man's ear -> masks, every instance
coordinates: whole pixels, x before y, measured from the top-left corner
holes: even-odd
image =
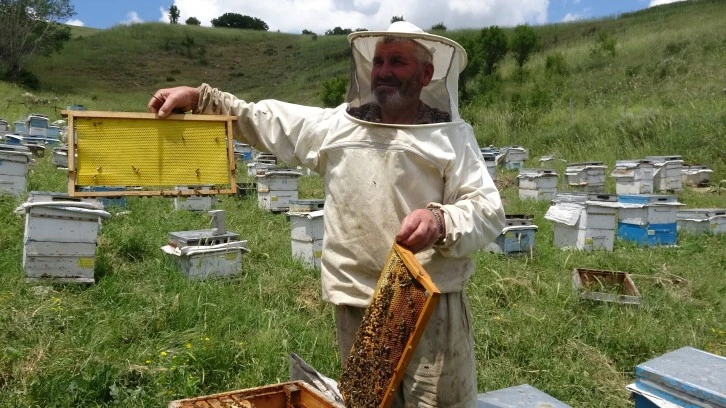
[[[422,76],[422,84],[424,87],[428,85],[431,81],[433,76],[434,70],[434,65],[431,63],[424,63],[423,71]]]

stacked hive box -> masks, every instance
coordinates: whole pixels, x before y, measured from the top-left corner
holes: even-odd
[[[550,207],[545,215],[546,219],[554,222],[554,246],[561,248],[573,248],[587,251],[600,249],[613,252],[615,229],[615,224],[618,204],[615,195],[584,193],[560,193],[555,197],[554,205]]]
[[[5,191],[17,197],[26,190],[28,167],[32,159],[31,154],[28,148],[24,146],[15,146],[3,144],[0,147],[0,191]]]
[[[52,160],[53,164],[57,167],[64,168],[68,168],[68,148],[64,146],[59,147],[52,148]]]
[[[33,281],[48,279],[64,282],[93,283],[96,243],[101,219],[110,217],[109,213],[103,211],[101,203],[70,201],[50,201],[46,202],[26,202],[16,211],[26,213],[23,259],[23,266],[26,280]]]
[[[496,159],[497,153],[493,152],[484,152],[482,148],[482,155],[489,174],[492,180],[496,181]]]
[[[619,195],[618,199],[620,206],[618,219],[618,236],[622,239],[646,246],[661,245],[675,245],[677,241],[677,208],[683,204],[678,203],[675,196],[663,195]]]
[[[726,372],[726,358],[690,347],[684,347],[640,364],[635,367],[635,383],[625,387],[634,394],[635,408],[683,407],[700,407],[726,407],[726,382],[723,377]]]
[[[492,244],[488,247],[491,252],[508,255],[529,254],[533,254],[535,246],[535,233],[538,228],[533,222],[533,217],[530,215],[507,215],[505,225],[502,232]]]
[[[646,156],[645,160],[653,162],[655,168],[654,171],[654,183],[655,191],[659,191],[663,192],[670,191],[677,192],[682,189],[682,175],[683,161],[679,155],[675,155],[671,156]]]
[[[169,244],[161,248],[163,252],[169,255],[175,262],[183,274],[190,279],[202,279],[227,277],[237,274],[243,267],[243,254],[249,252],[246,240],[240,242],[238,234],[226,231],[224,211],[218,210],[208,212],[212,218],[213,229],[173,232],[169,234]]]
[[[521,146],[509,146],[501,149],[501,152],[504,158],[504,167],[509,170],[514,169],[519,169],[524,167],[524,163],[529,157],[529,153],[527,149]]]
[[[589,192],[605,192],[605,172],[608,168],[601,162],[582,162],[576,163],[568,164],[565,171],[565,177],[569,186],[578,189]]]
[[[714,171],[703,165],[690,165],[682,167],[682,184],[694,187],[702,187],[710,185],[710,177],[712,172]]]
[[[257,182],[258,204],[259,208],[274,212],[288,211],[290,200],[298,200],[298,179],[302,174],[296,170],[280,169],[268,170],[263,174],[257,174]]]
[[[521,169],[517,178],[519,189],[519,196],[521,199],[530,198],[538,200],[552,200],[557,194],[558,173],[554,170],[548,169]]]
[[[213,196],[180,196],[174,198],[174,206],[175,210],[203,211],[207,211],[211,210],[213,202]],[[206,185],[208,186],[180,186],[174,188],[177,190],[203,190],[210,189],[214,186]]]
[[[685,209],[677,211],[677,229],[696,234],[710,233],[715,234],[726,234],[726,209]]]
[[[320,269],[320,265],[322,253],[322,245],[324,233],[323,214],[323,210],[324,200],[290,200],[290,210],[287,214],[291,224],[291,243],[292,257],[297,259],[307,266],[316,269]]]
[[[649,194],[653,193],[653,179],[654,167],[652,162],[645,160],[618,160],[614,170],[610,175],[616,179],[616,194]]]
[[[533,387],[527,383],[521,385],[479,394],[477,400],[477,408],[510,408],[517,407],[566,408],[570,408],[570,406]]]

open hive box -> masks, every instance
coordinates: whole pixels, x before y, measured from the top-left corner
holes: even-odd
[[[333,402],[311,386],[301,381],[292,382],[234,391],[205,396],[173,401],[169,403],[168,408],[291,408],[343,408],[340,404]]]
[[[181,196],[227,194],[234,194],[236,190],[235,177],[235,165],[232,134],[234,116],[174,114],[163,120],[154,114],[146,113],[84,111],[66,110],[61,113],[67,117],[69,129],[75,130],[68,132],[68,160],[69,194],[77,197],[120,196]],[[174,189],[175,186],[201,186],[197,188]]]
[[[394,245],[380,277],[370,305],[366,311],[348,357],[344,364],[339,387],[347,407],[365,408],[372,407],[388,407],[393,400],[416,346],[422,335],[440,295],[440,291],[435,286],[426,272],[411,252],[400,246]]]
[[[626,304],[640,304],[641,296],[633,281],[628,274],[624,272],[581,268],[575,268],[572,275],[573,287],[579,294],[581,299]]]

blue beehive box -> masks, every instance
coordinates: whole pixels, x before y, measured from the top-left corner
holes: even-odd
[[[674,351],[640,364],[635,368],[636,382],[628,388],[633,392],[636,403],[635,408],[655,408],[659,406],[655,401],[666,401],[679,407],[692,408],[726,408],[726,358],[690,347],[684,347]]]
[[[521,385],[507,388],[477,395],[477,408],[538,408],[542,407],[553,408],[571,408],[570,406],[535,388],[528,384]]]
[[[675,196],[667,195],[641,194],[643,195],[618,195],[618,202],[622,205],[618,212],[618,236],[622,239],[633,242],[643,246],[668,245],[675,245],[677,241],[677,208],[681,205]]]
[[[497,238],[488,248],[495,253],[510,255],[524,255],[533,254],[535,243],[535,234],[538,229],[537,225],[533,225],[533,215],[506,215],[506,222],[501,234]]]

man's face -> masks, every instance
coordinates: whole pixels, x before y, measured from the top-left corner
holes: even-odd
[[[421,90],[425,86],[430,82],[432,71],[429,73],[428,67],[417,59],[414,52],[414,44],[410,42],[395,42],[393,43],[379,43],[376,48],[371,75],[371,88],[379,104],[383,107],[403,107],[418,102]]]

